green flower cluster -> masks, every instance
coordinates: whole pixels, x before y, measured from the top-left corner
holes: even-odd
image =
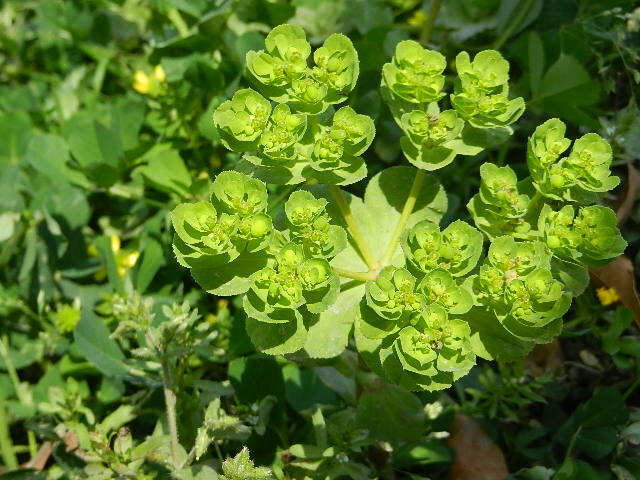
[[[451,95],[451,102],[459,115],[476,128],[484,128],[505,127],[515,122],[523,113],[525,106],[522,96],[509,101],[508,95],[509,89],[509,64],[498,51],[486,50],[478,53],[471,62],[468,52],[460,52],[456,58],[456,65],[458,76],[455,86],[455,93]]]
[[[350,40],[341,34],[331,35],[313,54],[314,67],[308,65],[311,48],[301,27],[280,24],[265,37],[265,50],[248,52],[246,57],[248,69],[256,87],[263,95],[252,89],[237,90],[232,99],[221,104],[213,114],[213,120],[220,134],[221,142],[231,150],[243,153],[255,176],[271,183],[294,184],[310,179],[329,184],[350,184],[366,176],[366,167],[360,155],[366,151],[375,136],[375,128],[371,117],[358,114],[350,107],[343,107],[334,112],[326,111],[330,106],[344,102],[356,83],[359,70],[358,56]]]
[[[312,314],[319,314],[328,308],[336,299],[340,289],[339,277],[333,272],[328,262],[348,245],[346,233],[342,226],[332,225],[326,211],[326,200],[315,198],[310,192],[298,191],[292,194],[284,206],[287,229],[282,232],[285,240],[289,242],[280,247],[265,267],[254,274],[251,289],[245,297],[244,302],[245,311],[254,319],[269,323],[278,323],[290,321],[292,317],[301,318],[300,307]]]
[[[376,352],[381,371],[390,380],[412,389],[436,390],[448,387],[454,381],[467,373],[475,363],[475,355],[472,350],[469,324],[455,316],[466,314],[473,306],[473,295],[457,279],[474,269],[482,251],[482,233],[462,221],[456,221],[442,231],[430,222],[420,222],[407,232],[403,245],[411,271],[393,266],[383,268],[375,281],[367,282],[365,299],[361,306],[360,332],[365,343],[378,341],[380,345]]]
[[[431,171],[441,168],[452,162],[457,155],[476,155],[487,145],[478,129],[496,129],[508,134],[506,127],[518,119],[524,109],[523,98],[508,100],[508,77],[509,63],[496,51],[481,51],[471,63],[465,51],[458,56],[456,62],[459,77],[456,83],[456,93],[450,96],[454,109],[441,111],[438,103],[444,96],[446,58],[438,52],[425,49],[415,41],[408,40],[398,43],[392,61],[384,65],[381,86],[381,91],[396,121],[406,135],[401,138],[402,150],[407,159],[418,168]]]
[[[528,141],[527,162],[534,187],[545,197],[552,200],[584,204],[595,203],[600,195],[616,187],[620,178],[611,175],[610,170],[612,159],[612,151],[610,145],[596,133],[588,133],[575,141],[568,156],[560,158],[572,142],[564,136],[566,128],[564,123],[558,119],[550,119],[538,127]]]
[[[252,175],[224,171],[213,181],[211,200],[179,205],[171,214],[175,232],[173,247],[178,260],[208,292],[218,295],[244,294],[245,327],[257,349],[274,355],[301,352],[312,357],[329,358],[348,346],[352,323],[357,349],[371,369],[388,380],[412,390],[445,388],[472,369],[477,356],[508,360],[524,354],[535,344],[548,342],[558,335],[572,298],[588,286],[588,267],[601,267],[622,253],[626,246],[612,210],[594,204],[603,193],[617,185],[618,179],[610,174],[611,147],[595,133],[576,140],[568,155],[562,156],[571,146],[563,123],[554,118],[539,126],[528,140],[527,161],[531,176],[519,181],[513,168],[486,163],[480,167],[480,188],[467,205],[476,227],[459,220],[441,229],[437,223],[447,209],[443,190],[425,172],[442,168],[460,155],[475,155],[512,134],[510,126],[523,112],[524,101],[508,97],[509,65],[497,51],[480,51],[473,60],[464,51],[456,57],[457,78],[451,98],[452,109],[442,111],[437,103],[444,98],[446,58],[411,41],[400,42],[391,61],[383,66],[381,93],[404,134],[399,145],[418,173],[407,167],[395,167],[375,176],[362,199],[318,184],[293,192],[274,218],[268,214],[266,184],[303,183],[350,184],[367,175],[362,155],[375,138],[374,121],[349,107],[335,108],[353,90],[358,74],[358,58],[349,39],[333,34],[313,53],[302,29],[284,24],[267,35],[264,50],[247,53],[248,69],[257,90],[240,89],[212,115],[223,145],[244,155],[241,168]],[[387,229],[386,218],[400,217],[396,228]],[[491,242],[482,260],[484,239]]]
[[[472,286],[476,302],[492,312],[504,328],[511,334],[521,340],[538,343],[546,343],[559,333],[562,323],[562,317],[571,304],[571,297],[562,283],[554,278],[551,269],[551,253],[544,243],[536,241],[525,241],[519,242],[508,236],[495,238],[489,248],[488,253],[477,274],[468,278],[467,283]]]
[[[611,209],[601,206],[591,206],[580,208],[577,214],[571,205],[567,205],[556,212],[549,205],[545,205],[540,214],[538,228],[548,246],[555,256],[567,262],[592,267],[601,267],[609,263],[623,253],[627,243],[622,237],[618,228],[616,215]]]
[[[530,202],[530,198],[526,193],[521,193],[522,188],[519,184],[515,172],[508,166],[499,167],[492,163],[483,163],[480,168],[481,183],[478,193],[472,197],[467,206],[474,219],[477,228],[483,232],[491,239],[503,235],[509,235],[519,238],[528,238],[531,232],[532,227],[527,218],[528,209]]]
[[[290,103],[296,110],[312,114],[322,113],[329,105],[343,102],[356,84],[359,72],[358,56],[349,38],[340,34],[332,34],[313,54],[314,67],[308,66],[308,59],[311,53],[311,48],[301,27],[286,24],[275,27],[266,37],[264,50],[248,52],[246,57],[247,67],[258,86],[269,98],[279,103]]]
[[[205,264],[211,267],[231,262],[244,252],[257,252],[267,248],[271,239],[273,228],[271,217],[266,214],[267,200],[266,186],[259,180],[250,178],[236,172],[229,171],[219,174],[213,183],[211,202],[182,203],[171,212],[172,223],[176,234],[174,238],[173,249],[179,263],[185,267],[194,268]]]
[[[265,183],[237,172],[227,171],[218,175],[213,183],[211,202],[182,203],[173,210],[171,217],[175,233],[173,247],[179,263],[191,269],[198,280],[198,272],[249,264],[242,272],[250,281],[236,293],[248,292],[244,300],[245,311],[253,319],[269,323],[286,323],[301,316],[300,310],[304,305],[306,313],[319,314],[334,302],[339,291],[339,279],[327,262],[347,246],[347,235],[342,227],[331,224],[325,208],[327,202],[305,191],[294,192],[284,205],[287,227],[279,231],[273,227],[272,219],[267,213],[267,192]]]

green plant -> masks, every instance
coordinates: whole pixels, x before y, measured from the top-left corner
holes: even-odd
[[[301,28],[282,24],[267,34],[264,50],[247,52],[248,71],[257,90],[241,89],[217,108],[212,117],[225,147],[242,154],[241,171],[219,173],[211,187],[211,202],[182,203],[173,210],[174,253],[205,290],[216,295],[243,295],[247,331],[257,349],[276,355],[303,352],[313,358],[330,358],[344,351],[353,324],[357,349],[370,368],[391,381],[413,390],[446,388],[472,368],[477,357],[507,360],[525,355],[536,343],[548,343],[561,332],[563,315],[588,283],[587,267],[606,265],[626,248],[610,208],[590,205],[619,183],[610,173],[611,147],[597,134],[589,133],[575,141],[569,155],[561,157],[571,144],[562,121],[553,118],[538,127],[528,141],[527,162],[531,176],[519,181],[511,167],[485,163],[480,168],[481,186],[467,206],[477,228],[458,220],[441,230],[439,224],[447,206],[445,193],[433,175],[426,175],[453,162],[458,155],[475,155],[502,142],[513,132],[510,126],[523,114],[524,99],[509,97],[509,63],[496,51],[486,49],[472,58],[464,51],[456,57],[457,76],[448,111],[439,109],[445,98],[445,57],[412,41],[398,42],[392,62],[383,65],[381,92],[404,135],[400,141],[404,155],[414,167],[392,167],[371,178],[362,200],[338,188],[366,177],[366,164],[361,156],[374,139],[374,121],[348,107],[337,108],[357,83],[358,56],[348,37],[333,34],[313,54],[314,67],[308,66],[311,49]],[[268,209],[268,192],[265,183],[296,184],[308,183],[288,196],[283,209]],[[484,239],[490,243],[482,261]]]

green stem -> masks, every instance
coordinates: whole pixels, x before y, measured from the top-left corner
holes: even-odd
[[[179,449],[180,447],[178,438],[176,408],[176,395],[173,389],[173,381],[171,371],[171,367],[167,358],[163,358],[161,363],[162,365],[162,373],[163,389],[165,401],[167,421],[170,437],[170,443],[172,459],[172,463],[175,469],[177,469],[179,465]]]
[[[524,217],[528,217],[540,209],[541,206],[544,201],[544,196],[539,192],[537,190],[533,197],[532,196],[527,207],[527,211]]]
[[[172,8],[167,14],[168,19],[170,20],[177,30],[179,34],[182,38],[189,36],[189,28],[180,13],[176,8]]]
[[[377,270],[378,264],[369,247],[361,233],[357,225],[349,207],[340,188],[334,185],[330,185],[329,188],[346,222],[348,229],[360,252],[365,262],[371,270]]]
[[[426,171],[422,170],[417,170],[413,183],[399,220],[392,235],[390,242],[381,261],[381,265],[385,266],[389,264],[396,250],[398,242],[405,228],[407,222],[413,210],[426,176]]]
[[[638,378],[626,391],[623,396],[623,399],[626,401],[637,388],[640,387],[640,378]]]
[[[354,272],[335,267],[332,267],[332,270],[338,275],[347,278],[353,279],[358,281],[365,282],[375,280],[375,272]]]
[[[14,446],[10,436],[8,420],[7,420],[4,400],[0,399],[0,454],[5,465],[10,470],[14,470],[18,468],[18,461],[14,450]]]
[[[520,26],[533,6],[535,0],[525,0],[524,6],[519,9],[518,13],[511,23],[504,30],[502,34],[495,42],[493,46],[493,50],[499,50],[504,44],[511,36],[517,27]]]
[[[443,2],[442,0],[432,0],[431,7],[427,18],[424,24],[420,37],[420,43],[426,44],[429,40],[433,30],[435,23],[435,21],[438,15]]]

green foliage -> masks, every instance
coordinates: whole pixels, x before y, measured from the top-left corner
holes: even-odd
[[[459,220],[440,230],[437,217],[410,224],[401,215],[397,233],[369,230],[368,242],[361,237],[358,222],[368,223],[365,213],[346,203],[341,190],[332,190],[329,197],[315,196],[306,189],[290,193],[282,214],[272,220],[267,211],[267,189],[259,180],[236,172],[223,172],[215,178],[211,203],[180,204],[171,215],[175,229],[174,250],[181,265],[190,267],[197,281],[206,289],[221,294],[227,287],[208,288],[213,271],[226,268],[248,253],[259,255],[253,271],[241,273],[231,281],[233,293],[246,293],[243,300],[249,336],[260,350],[273,354],[320,351],[338,353],[328,346],[334,339],[325,328],[313,332],[345,297],[349,297],[349,324],[355,320],[357,347],[373,370],[410,389],[444,389],[471,370],[476,356],[509,357],[508,346],[547,343],[559,334],[573,294],[585,288],[579,281],[562,283],[585,266],[603,265],[620,254],[625,245],[615,224],[615,215],[604,207],[585,207],[574,220],[570,204],[556,214],[544,199],[573,201],[576,193],[551,194],[546,185],[558,187],[554,165],[572,173],[576,188],[607,191],[616,184],[597,180],[609,175],[610,147],[598,136],[590,133],[576,142],[569,157],[553,164],[570,143],[564,137],[564,124],[554,119],[540,126],[529,140],[527,157],[532,179],[519,182],[511,167],[485,163],[480,167],[481,186],[468,205],[478,230]],[[306,178],[329,184],[340,183],[322,175],[363,164],[360,156],[372,142],[375,132],[371,119],[346,106],[337,110],[328,124],[327,104],[341,102],[356,83],[358,58],[348,38],[333,35],[314,53],[315,67],[306,66],[312,50],[301,28],[282,24],[265,38],[265,50],[247,53],[248,68],[260,88],[277,106],[251,89],[240,90],[216,109],[213,119],[225,147],[245,154],[243,158],[254,165],[284,168],[288,175],[263,177],[262,170],[250,169],[251,175],[276,183],[297,183]],[[489,145],[477,132],[492,130],[493,139],[512,132],[508,127],[524,112],[523,98],[509,100],[509,63],[495,50],[479,52],[472,61],[465,51],[456,56],[457,78],[451,100],[454,110],[439,111],[438,101],[444,98],[446,57],[409,40],[398,43],[392,61],[383,66],[381,92],[404,135],[400,142],[406,158],[420,170],[437,170],[451,163],[458,154],[475,155]],[[351,295],[339,276],[367,282]],[[383,255],[369,254],[369,241],[390,243]],[[361,274],[347,257],[361,257],[369,271]],[[506,343],[488,342],[485,329],[493,322],[492,331]],[[486,258],[478,265],[483,249],[483,232],[491,241]],[[419,186],[424,173],[418,172],[413,183]],[[355,245],[349,244],[345,224]],[[479,328],[480,317],[490,321]],[[299,96],[304,83],[307,97]],[[465,315],[477,319],[468,325]]]
[[[639,478],[637,395],[640,352],[634,315],[623,307],[600,304],[589,287],[589,269],[605,266],[625,250],[633,263],[639,218],[632,202],[638,144],[638,12],[622,2],[475,0],[219,0],[37,1],[5,0],[0,8],[0,384],[0,478],[61,479],[300,479],[445,478],[461,465],[454,438],[444,441],[459,410],[475,415],[508,459],[511,479]],[[626,166],[630,193],[608,190],[625,181]],[[625,293],[607,289],[609,301]],[[623,205],[617,215],[604,205]]]

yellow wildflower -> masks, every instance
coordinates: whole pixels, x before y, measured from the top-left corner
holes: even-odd
[[[166,74],[162,66],[161,65],[157,65],[154,69],[154,77],[160,82],[164,82],[166,79]]]
[[[118,274],[122,277],[125,275],[127,270],[135,266],[141,253],[137,251],[121,251],[121,238],[115,234],[110,237],[110,246],[115,258]],[[107,270],[103,268],[94,273],[94,279],[98,282],[103,281],[107,275]],[[90,256],[97,256],[98,252],[94,245],[90,245],[87,250]]]
[[[110,242],[112,253],[116,253],[120,250],[121,246],[121,241],[118,235],[112,235],[110,238]]]
[[[139,70],[135,72],[133,84],[133,89],[142,94],[148,93],[151,87],[151,80],[148,75],[144,72]]]
[[[130,268],[134,267],[140,255],[140,253],[136,251],[134,251],[124,255],[120,260],[119,264],[126,268]]]
[[[408,24],[413,27],[421,27],[425,23],[427,19],[427,15],[425,13],[422,9],[418,9],[407,21]]]
[[[596,289],[596,293],[601,304],[607,306],[615,303],[619,301],[620,297],[618,293],[615,288],[611,287],[612,288],[601,287]]]

